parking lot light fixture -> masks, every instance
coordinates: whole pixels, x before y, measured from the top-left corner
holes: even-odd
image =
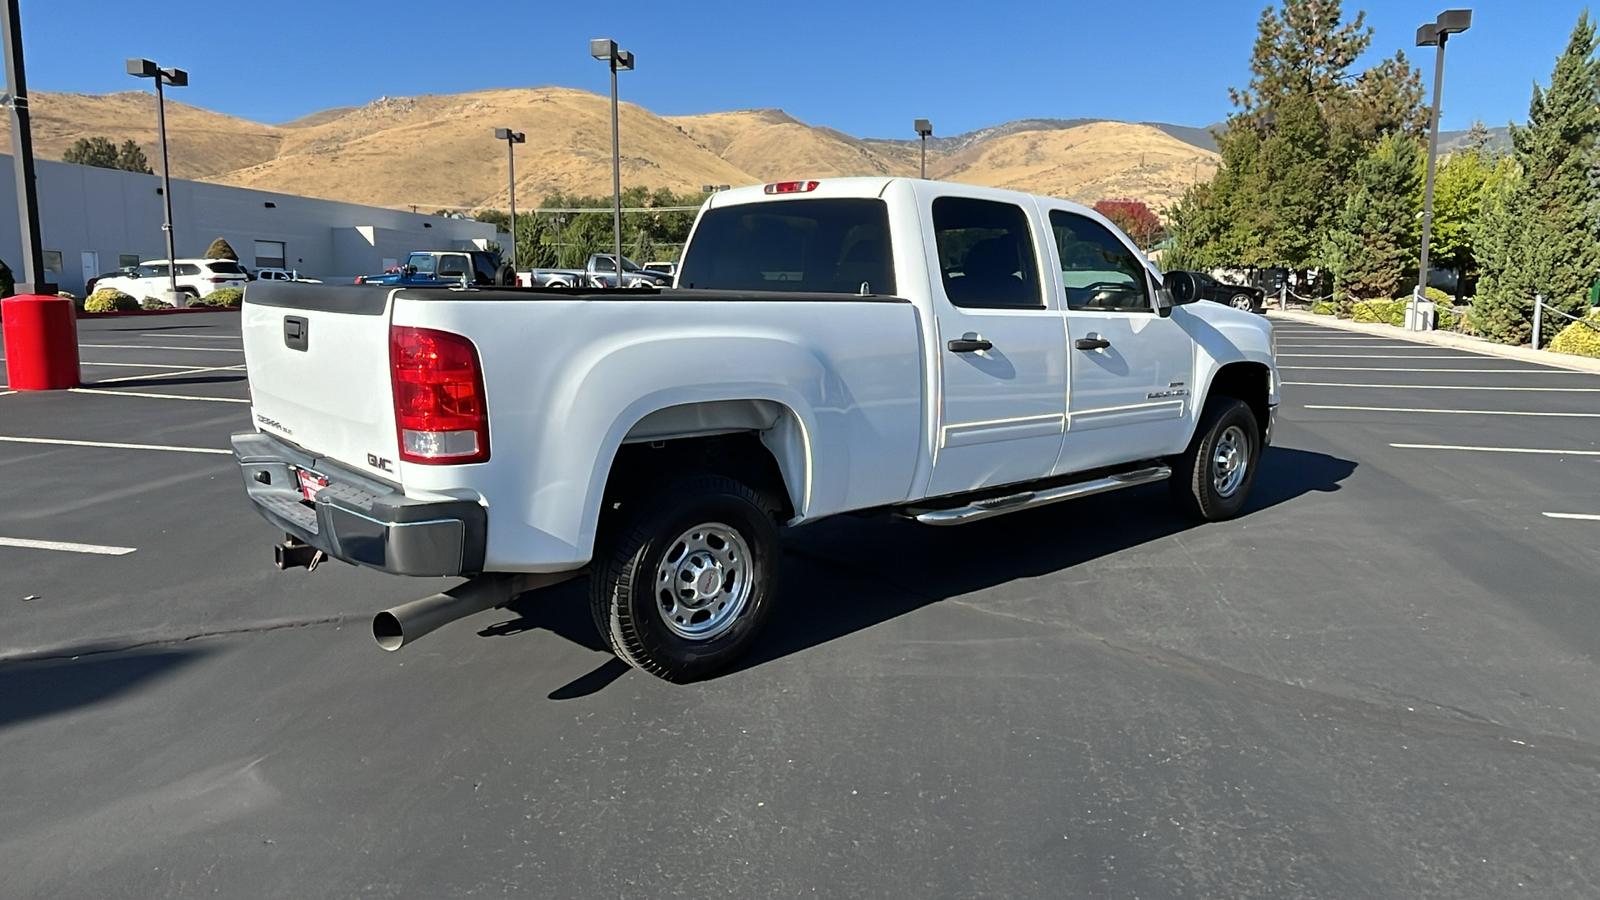
[[[591,40],[591,54],[594,58],[608,62],[610,73],[611,127],[613,170],[614,232],[614,265],[616,269],[616,287],[621,288],[623,283],[622,274],[620,184],[620,160],[618,122],[618,92],[617,71],[634,69],[634,57],[631,52],[619,49],[614,40],[602,38]]]
[[[914,128],[920,139],[921,145],[921,154],[920,177],[926,180],[926,141],[933,133],[931,122],[926,119],[915,119]]]
[[[1461,33],[1470,28],[1472,12],[1469,8],[1443,11],[1433,23],[1424,24],[1417,30],[1416,43],[1419,47],[1436,46],[1436,60],[1423,205],[1418,285],[1407,307],[1405,322],[1407,328],[1413,330],[1426,330],[1426,316],[1420,315],[1416,304],[1425,299],[1429,273],[1429,255],[1438,139],[1445,54],[1445,48],[1449,35]]]
[[[518,246],[517,241],[517,226],[515,200],[514,145],[525,142],[525,134],[506,128],[496,128],[495,133],[496,139],[507,141],[510,217],[510,263],[515,274],[517,263]]]
[[[176,258],[173,225],[168,150],[164,119],[164,86],[181,87],[188,85],[188,74],[185,70],[174,68],[161,68],[154,61],[140,58],[131,58],[126,61],[126,70],[131,76],[154,79],[157,99],[158,139],[161,161],[162,194],[164,203],[164,229],[169,275],[169,288],[166,300],[176,306],[187,306],[184,297],[178,291],[176,281]]]

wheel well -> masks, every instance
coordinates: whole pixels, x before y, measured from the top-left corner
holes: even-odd
[[[1224,365],[1213,378],[1206,400],[1217,397],[1231,397],[1241,400],[1247,404],[1255,415],[1263,440],[1269,423],[1270,371],[1265,365],[1259,363],[1242,362]]]
[[[602,514],[636,498],[676,475],[694,473],[718,474],[732,478],[769,497],[777,520],[782,523],[792,518],[795,512],[777,460],[754,431],[625,444],[618,450],[607,479]]]

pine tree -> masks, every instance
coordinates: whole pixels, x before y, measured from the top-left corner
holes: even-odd
[[[1596,61],[1597,39],[1595,24],[1586,12],[1581,15],[1564,52],[1557,60],[1548,89],[1535,87],[1526,128],[1512,128],[1513,156],[1519,173],[1485,207],[1479,230],[1483,274],[1473,309],[1473,324],[1484,336],[1513,344],[1530,339],[1533,296],[1542,294],[1547,303],[1575,316],[1587,309],[1590,287],[1600,270],[1600,243],[1596,231],[1596,210],[1600,208],[1600,192],[1591,176],[1600,157],[1600,106],[1600,61]]]
[[[103,136],[92,138],[79,138],[64,153],[62,158],[64,162],[106,168],[118,168],[118,154],[116,146]]]
[[[1218,139],[1223,164],[1209,184],[1194,186],[1170,214],[1183,255],[1215,265],[1312,267],[1324,264],[1321,253],[1334,245],[1328,240],[1356,167],[1384,137],[1394,134],[1417,135],[1425,124],[1420,76],[1401,53],[1355,75],[1350,70],[1357,58],[1369,48],[1373,33],[1360,13],[1345,23],[1340,0],[1283,0],[1281,9],[1270,7],[1262,13],[1250,66],[1252,74],[1247,88],[1229,90],[1237,110]]]
[[[116,167],[122,170],[145,174],[154,174],[142,149],[137,143],[130,139],[124,141],[119,150]]]
[[[1414,217],[1421,150],[1416,139],[1398,134],[1387,137],[1374,152],[1357,164],[1351,190],[1336,218],[1322,253],[1335,277],[1336,290],[1358,299],[1387,299],[1395,296],[1405,275],[1416,268],[1418,247],[1410,232]]]
[[[224,259],[238,261],[238,256],[229,243],[223,237],[217,237],[209,246],[204,255],[205,259]]]

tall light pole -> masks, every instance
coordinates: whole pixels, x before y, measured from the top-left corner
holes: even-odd
[[[17,295],[40,294],[49,296],[56,294],[57,286],[47,283],[44,269],[31,137],[30,117],[20,25],[19,0],[6,0],[3,7],[4,53],[7,99],[5,105],[10,108],[14,176],[16,181],[18,209],[23,256],[23,281],[15,286]]]
[[[594,58],[607,61],[610,69],[612,154],[613,159],[614,242],[616,277],[616,286],[620,289],[623,283],[622,272],[620,184],[620,159],[618,125],[618,102],[617,71],[634,69],[634,57],[632,53],[618,48],[615,41],[608,39],[592,39],[591,44],[591,54]]]
[[[917,119],[914,123],[914,127],[921,141],[921,156],[920,177],[926,180],[926,140],[933,132],[930,121],[926,119]]]
[[[1429,274],[1429,257],[1437,150],[1446,42],[1449,35],[1464,32],[1470,27],[1472,14],[1470,8],[1443,11],[1434,22],[1418,27],[1415,44],[1420,47],[1433,46],[1437,47],[1427,165],[1426,170],[1418,284],[1406,316],[1407,327],[1413,330],[1425,330],[1425,317],[1419,314],[1417,304],[1426,299],[1426,290]]]
[[[172,210],[168,150],[164,119],[164,97],[163,86],[182,87],[188,85],[188,73],[184,70],[173,68],[161,68],[149,59],[133,58],[126,61],[127,73],[136,77],[146,77],[154,79],[157,99],[158,128],[161,162],[162,193],[164,201],[164,229],[169,273],[169,290],[166,300],[176,306],[185,306],[186,302],[177,289],[175,244],[172,220]]]
[[[517,237],[517,226],[515,200],[514,145],[525,142],[525,134],[505,128],[496,128],[495,133],[496,138],[507,142],[508,150],[508,167],[510,210],[510,232],[511,246],[510,261],[515,274],[518,250]],[[514,273],[513,278],[514,284],[516,279]]]

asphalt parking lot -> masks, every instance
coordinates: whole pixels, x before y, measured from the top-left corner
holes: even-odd
[[[677,687],[626,668],[601,647],[576,582],[455,624],[394,655],[376,649],[367,626],[374,611],[438,588],[337,564],[282,574],[270,566],[275,533],[246,504],[226,436],[249,425],[236,314],[104,319],[79,324],[87,391],[0,397],[0,897],[638,897],[1595,898],[1600,890],[1600,377],[1297,323],[1278,324],[1287,401],[1245,517],[1197,528],[1173,514],[1161,484],[946,530],[842,517],[791,534],[782,606],[754,657],[721,678]]]

